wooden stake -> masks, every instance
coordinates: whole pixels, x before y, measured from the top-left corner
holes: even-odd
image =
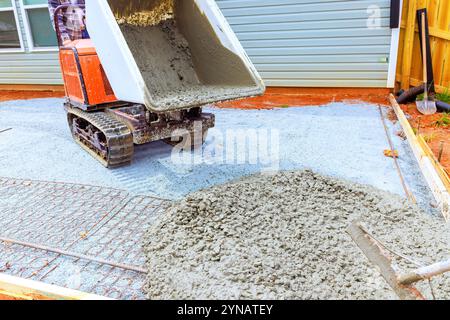
[[[0,297],[3,296],[9,299],[28,300],[111,300],[111,299],[104,297],[64,288],[39,282],[29,280],[10,276],[2,273],[0,273]]]
[[[448,223],[450,220],[450,179],[443,168],[439,163],[426,143],[421,136],[416,136],[405,115],[398,104],[394,96],[391,94],[389,99],[394,110],[411,147],[415,157],[424,176],[432,192],[440,210]]]
[[[442,158],[444,149],[444,141],[440,141],[440,144],[438,158],[438,162],[440,163],[442,162]]]

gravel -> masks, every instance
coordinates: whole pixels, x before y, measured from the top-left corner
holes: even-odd
[[[354,219],[360,219],[368,229],[389,247],[425,264],[448,258],[450,234],[443,221],[429,216],[399,196],[367,186],[319,175],[310,171],[295,171],[268,175],[256,175],[234,182],[199,191],[174,204],[148,231],[144,244],[149,272],[146,289],[150,299],[396,299],[395,294],[344,231]],[[450,277],[443,276],[432,281],[437,298],[449,298]],[[395,260],[400,272],[416,267],[403,260]],[[423,283],[418,288],[431,299],[428,283]]]
[[[149,195],[178,200],[193,192],[215,185],[224,183],[260,172],[266,168],[265,163],[208,163],[205,157],[201,157],[198,162],[187,164],[176,164],[171,159],[172,147],[162,142],[158,142],[136,147],[134,160],[131,166],[110,170],[103,167],[73,141],[67,125],[62,99],[37,99],[22,101],[11,101],[0,103],[0,128],[14,128],[9,131],[0,134],[0,176],[14,178],[96,185],[126,190],[133,193]],[[217,137],[241,130],[257,130],[278,131],[280,136],[279,155],[279,170],[292,170],[309,169],[321,174],[365,184],[400,195],[404,194],[393,160],[383,155],[383,150],[389,147],[377,106],[361,102],[357,104],[334,103],[320,107],[280,108],[272,110],[245,110],[205,108],[205,112],[213,112],[216,116],[216,127],[210,131],[204,150],[214,148],[218,150],[222,147],[224,154],[231,148]],[[395,134],[400,126],[388,123],[395,146],[400,154],[399,162],[408,185],[422,207],[428,211],[434,211],[430,204],[433,198],[408,144]]]

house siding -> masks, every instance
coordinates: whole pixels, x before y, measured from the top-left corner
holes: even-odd
[[[258,70],[268,86],[333,87],[387,87],[391,43],[390,14],[390,0],[231,0],[216,0],[226,17]],[[375,28],[368,28],[371,5],[379,9],[379,25]]]
[[[390,9],[390,0],[216,0],[267,85],[272,86],[323,87],[386,87],[389,67],[391,39],[391,31],[389,27]],[[24,33],[25,53],[0,53],[0,84],[62,84],[57,52],[31,53]],[[368,7],[374,5],[380,9],[380,27],[373,29],[366,27],[369,16]],[[22,32],[24,30],[23,17],[18,9]]]
[[[9,52],[0,52],[0,84],[26,84],[31,85],[35,84],[54,85],[59,85],[63,84],[57,51],[39,52],[31,52],[26,36],[24,22],[24,18],[20,9],[20,0],[14,0],[18,9],[17,11],[20,28],[24,46],[24,52],[19,52],[15,53]]]

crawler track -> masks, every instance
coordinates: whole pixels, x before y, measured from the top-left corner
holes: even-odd
[[[132,161],[134,150],[133,137],[129,128],[124,124],[105,112],[97,112],[89,113],[70,106],[66,106],[68,121],[74,139],[78,144],[106,167],[111,168],[122,166],[128,164]]]

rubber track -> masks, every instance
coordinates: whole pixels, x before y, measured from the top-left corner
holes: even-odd
[[[70,121],[70,115],[81,118],[90,123],[103,133],[106,137],[108,153],[106,159],[98,154],[91,144],[87,143],[74,134],[73,136],[76,142],[106,167],[110,168],[122,166],[128,164],[132,161],[134,150],[133,136],[130,130],[126,125],[104,112],[97,112],[89,113],[76,108],[69,107],[67,108],[69,123]],[[68,124],[72,129],[72,123]]]

